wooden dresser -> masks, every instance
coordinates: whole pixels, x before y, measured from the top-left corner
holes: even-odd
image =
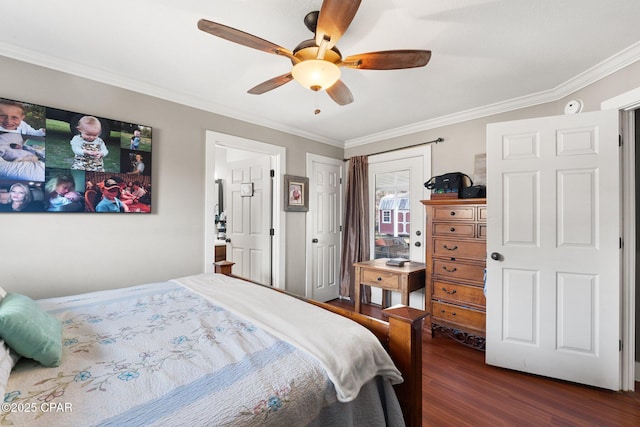
[[[431,330],[433,334],[441,332],[445,333],[461,343],[484,350],[485,344],[486,303],[483,291],[486,261],[486,199],[442,199],[438,200],[423,200],[426,210],[426,274],[425,279],[426,291],[425,298],[427,309],[431,314]]]

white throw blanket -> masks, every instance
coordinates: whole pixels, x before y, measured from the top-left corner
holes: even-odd
[[[336,389],[338,401],[349,402],[356,398],[363,385],[378,375],[390,380],[392,384],[402,383],[402,376],[376,337],[368,330],[355,322],[285,294],[237,279],[219,274],[201,274],[174,280],[178,283],[205,297],[210,298],[228,310],[245,317],[276,336],[292,344],[316,358],[327,372]]]

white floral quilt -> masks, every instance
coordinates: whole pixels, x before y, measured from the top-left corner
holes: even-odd
[[[14,369],[9,379],[0,416],[0,424],[24,426],[189,426],[324,425],[331,422],[340,425],[353,415],[353,405],[366,406],[364,418],[359,415],[355,425],[403,425],[390,384],[371,381],[357,399],[350,403],[338,402],[333,384],[317,359],[263,329],[247,318],[238,315],[175,282],[167,282],[40,301],[40,305],[63,323],[63,363],[57,368],[46,368],[28,359],[22,359]],[[387,402],[381,403],[380,398],[386,391]]]

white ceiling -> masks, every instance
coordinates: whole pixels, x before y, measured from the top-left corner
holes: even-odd
[[[431,49],[431,62],[424,68],[388,71],[342,69],[342,79],[354,95],[354,103],[339,107],[323,92],[316,94],[293,82],[259,96],[245,93],[250,87],[291,70],[290,60],[226,41],[196,29],[197,19],[204,18],[236,28],[292,50],[300,42],[314,37],[302,23],[307,12],[319,10],[322,0],[66,0],[62,1],[21,0],[4,9],[0,35],[0,55],[18,59],[325,142],[347,147],[466,119],[557,99],[640,58],[640,0],[363,0],[355,18],[337,45],[343,56],[374,51],[400,49]],[[313,115],[318,106],[322,113]]]

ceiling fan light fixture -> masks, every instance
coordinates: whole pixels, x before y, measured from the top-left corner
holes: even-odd
[[[341,72],[338,66],[334,63],[324,60],[314,59],[310,59],[297,63],[292,70],[292,74],[295,80],[304,87],[314,91],[325,90],[332,86],[336,81],[340,79]]]

